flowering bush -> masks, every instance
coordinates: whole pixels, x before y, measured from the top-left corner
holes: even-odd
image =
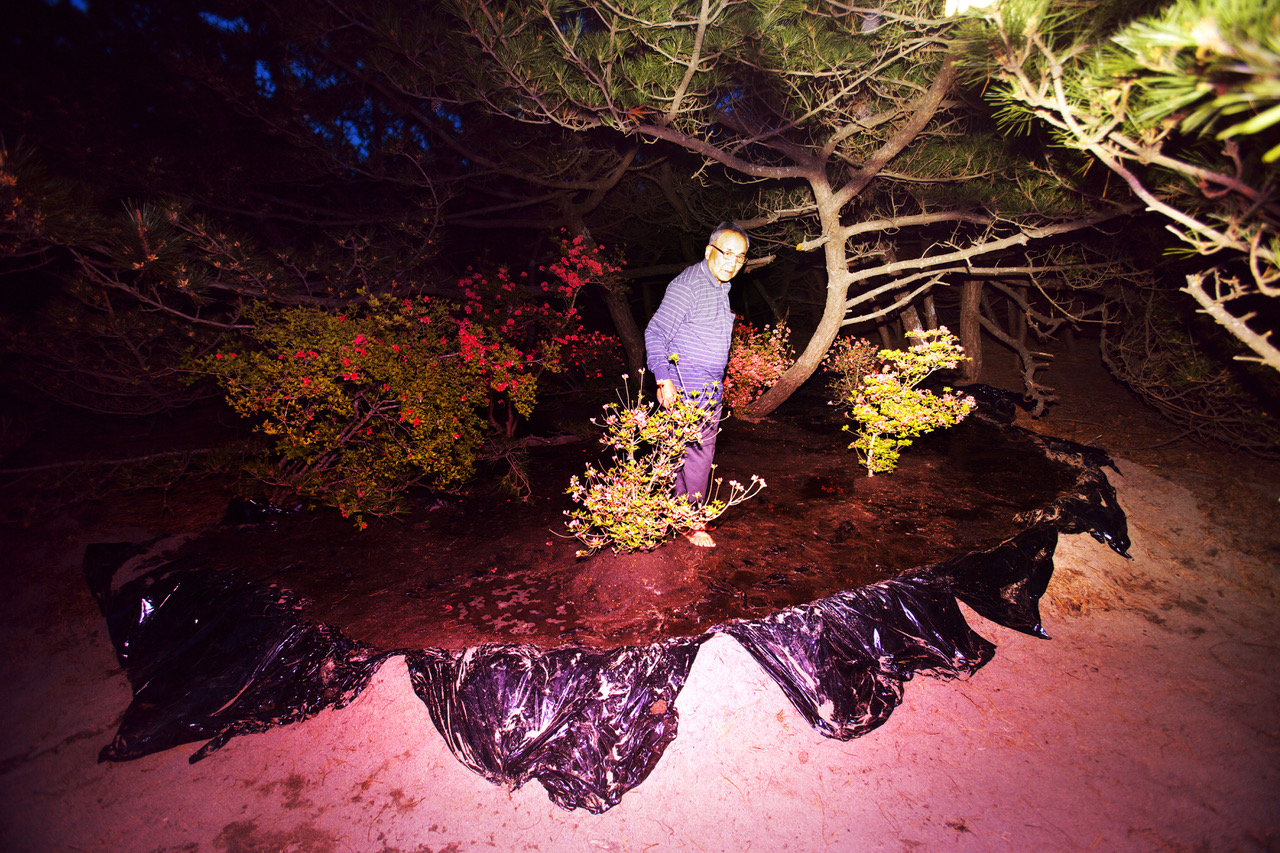
[[[857,450],[866,467],[869,476],[894,470],[897,466],[901,450],[910,445],[916,437],[942,427],[952,426],[966,417],[976,404],[974,397],[958,394],[946,388],[940,396],[916,386],[939,368],[953,369],[964,358],[962,348],[944,326],[936,330],[908,333],[916,342],[909,351],[883,349],[877,354],[878,369],[864,374],[856,389],[841,400],[849,408],[851,417],[858,421],[857,438],[849,447]]]
[[[441,488],[469,477],[484,433],[474,398],[485,393],[481,364],[463,359],[447,306],[422,301],[370,299],[366,305],[344,314],[313,307],[257,311],[247,350],[220,352],[203,362],[225,390],[227,400],[268,439],[269,450],[251,465],[250,473],[277,493],[288,493],[336,507],[364,528],[363,516],[395,512],[404,489],[420,481]]]
[[[721,480],[714,478],[710,496],[700,506],[674,494],[673,488],[687,445],[698,442],[709,412],[681,395],[669,408],[644,403],[642,390],[632,403],[628,388],[619,403],[605,405],[604,421],[591,420],[606,431],[600,443],[612,449],[612,466],[603,471],[589,465],[582,479],[572,476],[568,493],[581,508],[565,511],[569,531],[587,547],[577,553],[583,557],[609,545],[616,552],[652,550],[671,533],[700,529],[729,508],[755,495],[767,484],[753,474],[749,487],[730,481],[728,497],[720,497]]]
[[[868,340],[844,337],[837,339],[823,360],[823,367],[832,374],[828,386],[836,401],[845,401],[855,399],[866,375],[874,371],[876,364],[878,348]]]
[[[766,326],[761,330],[743,322],[735,327],[723,385],[723,400],[730,408],[736,410],[744,409],[780,378],[794,361],[789,344],[789,330],[784,320],[773,327]]]
[[[513,277],[508,269],[500,268],[490,276],[470,269],[458,284],[464,299],[457,312],[459,340],[464,360],[478,364],[489,390],[488,402],[490,424],[509,438],[513,435],[520,416],[530,415],[536,398],[536,381],[543,372],[560,373],[565,362],[563,349],[582,345],[581,319],[576,304],[577,294],[588,281],[610,278],[620,270],[605,259],[603,247],[592,246],[579,237],[570,240],[561,237],[559,260],[538,269],[548,277],[535,284],[525,271]]]
[[[268,448],[250,472],[274,491],[337,507],[363,527],[363,515],[383,515],[399,510],[402,493],[415,482],[443,488],[470,478],[486,434],[485,415],[492,431],[511,437],[517,418],[532,413],[542,372],[561,370],[564,348],[580,341],[580,323],[574,303],[578,291],[592,276],[609,274],[611,268],[580,241],[562,241],[560,258],[544,270],[550,278],[537,284],[501,268],[489,276],[469,270],[459,283],[460,299],[368,297],[344,313],[313,307],[255,310],[245,341],[198,362],[200,371],[215,375],[235,409],[254,421],[254,429],[268,439]]]
[[[598,331],[584,332],[578,332],[575,340],[568,341],[560,355],[568,380],[580,387],[608,376],[616,376],[624,367],[622,344],[618,337]]]

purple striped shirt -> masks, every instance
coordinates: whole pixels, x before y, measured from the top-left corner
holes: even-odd
[[[721,283],[713,276],[705,260],[687,268],[670,282],[660,305],[648,324],[645,333],[648,366],[657,380],[672,379],[677,386],[692,391],[707,389],[718,399],[730,348],[734,317],[729,305],[730,283]],[[679,355],[678,370],[668,359],[674,353]]]

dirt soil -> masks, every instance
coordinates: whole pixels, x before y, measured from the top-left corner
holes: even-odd
[[[403,658],[392,656],[353,705],[300,723],[237,739],[198,764],[187,763],[194,744],[120,764],[96,762],[130,700],[129,688],[81,571],[85,544],[175,535],[175,554],[293,587],[312,600],[317,617],[378,648],[462,647],[492,640],[613,646],[663,634],[684,634],[880,578],[1007,537],[1011,519],[1058,489],[1060,470],[1025,468],[1027,455],[988,444],[939,438],[909,452],[895,475],[867,480],[842,448],[837,422],[810,406],[785,407],[764,424],[727,423],[719,452],[725,479],[762,474],[770,488],[720,521],[714,552],[676,541],[646,558],[573,558],[578,543],[562,536],[563,482],[599,451],[588,441],[534,450],[530,463],[534,501],[513,501],[495,491],[422,500],[413,514],[360,532],[316,513],[282,517],[268,529],[216,532],[229,496],[225,482],[187,477],[170,488],[121,488],[117,477],[75,503],[48,469],[5,481],[1,623],[6,650],[0,706],[0,850],[272,851],[671,850],[1280,850],[1280,690],[1273,677],[1280,554],[1280,465],[1183,439],[1105,375],[1093,352],[1060,353],[1047,377],[1062,401],[1040,421],[1019,416],[1020,426],[1108,449],[1120,470],[1109,474],[1130,521],[1131,561],[1084,535],[1062,537],[1043,611],[1050,642],[1001,628],[965,609],[970,625],[999,646],[994,660],[966,681],[914,680],[886,725],[845,744],[818,736],[741,646],[721,635],[704,644],[676,704],[681,729],[651,775],[603,816],[559,809],[535,782],[508,792],[467,771],[449,752],[410,686]],[[4,468],[49,466],[77,453],[119,458],[205,446],[213,424],[158,425],[153,432],[51,420],[3,461]],[[983,381],[1013,388],[1008,365],[994,363]]]

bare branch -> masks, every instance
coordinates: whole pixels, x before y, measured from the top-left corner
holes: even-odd
[[[1180,289],[1193,297],[1201,307],[1201,312],[1207,314],[1255,353],[1258,357],[1236,356],[1237,360],[1258,362],[1280,371],[1280,351],[1270,340],[1270,332],[1256,333],[1246,323],[1250,316],[1238,317],[1230,313],[1225,306],[1226,302],[1244,294],[1238,279],[1223,278],[1216,270],[1210,273],[1214,280],[1214,293],[1210,293],[1205,289],[1206,274],[1194,274],[1186,276],[1187,286]]]

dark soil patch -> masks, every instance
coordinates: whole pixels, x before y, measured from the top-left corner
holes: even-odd
[[[483,643],[526,642],[549,646],[569,643],[600,647],[649,642],[662,637],[696,635],[731,619],[758,617],[968,552],[990,548],[1023,529],[1020,518],[1051,503],[1075,482],[1074,469],[1046,458],[1026,433],[977,417],[913,447],[893,476],[866,477],[830,412],[798,401],[764,423],[727,420],[719,444],[720,477],[743,481],[758,473],[769,485],[758,497],[729,511],[717,524],[715,549],[698,549],[678,537],[650,553],[575,556],[581,545],[565,533],[564,512],[573,506],[565,493],[569,478],[600,456],[599,446],[586,442],[535,448],[528,458],[532,497],[524,502],[480,485],[465,497],[418,496],[417,509],[403,518],[376,520],[363,532],[329,511],[295,513],[256,525],[215,527],[182,547],[174,558],[192,569],[235,572],[292,590],[311,602],[307,618],[339,627],[350,638],[382,649],[463,648]]]
[[[415,494],[410,515],[374,521],[362,532],[330,510],[306,511],[254,526],[218,526],[235,486],[228,478],[184,475],[163,488],[118,488],[119,483],[87,470],[66,482],[89,485],[81,500],[59,504],[34,476],[21,481],[3,508],[6,518],[53,514],[117,538],[123,529],[160,535],[203,531],[184,546],[180,559],[194,567],[236,573],[291,589],[312,602],[307,617],[339,627],[351,638],[384,649],[461,648],[487,642],[572,643],[604,647],[699,633],[731,619],[764,617],[778,609],[890,577],[967,552],[989,548],[1021,530],[1019,518],[1048,504],[1074,481],[1071,469],[1045,458],[1026,432],[996,428],[977,418],[916,443],[893,475],[867,478],[848,446],[842,420],[816,393],[802,391],[761,424],[728,418],[719,441],[719,476],[744,482],[757,473],[769,483],[762,494],[717,521],[717,548],[703,551],[676,538],[650,554],[574,557],[581,544],[564,532],[567,480],[603,455],[595,440],[532,448],[528,457],[531,499],[520,501],[491,487],[496,477],[479,477],[466,496]],[[1094,354],[1064,354],[1055,368],[1078,389],[1040,421],[1018,416],[1021,428],[1074,438],[1187,479],[1245,465],[1255,475],[1270,467],[1258,460],[1183,440],[1105,375]],[[37,430],[26,447],[8,455],[8,467],[74,458],[122,459],[160,450],[211,447],[232,422],[206,410],[181,418],[104,429],[87,420],[59,419],[55,430]],[[599,404],[583,398],[562,398],[545,403],[536,431],[549,434],[586,423]],[[1275,525],[1238,517],[1259,551],[1276,548]],[[992,358],[989,380],[1013,388],[1015,377]]]

